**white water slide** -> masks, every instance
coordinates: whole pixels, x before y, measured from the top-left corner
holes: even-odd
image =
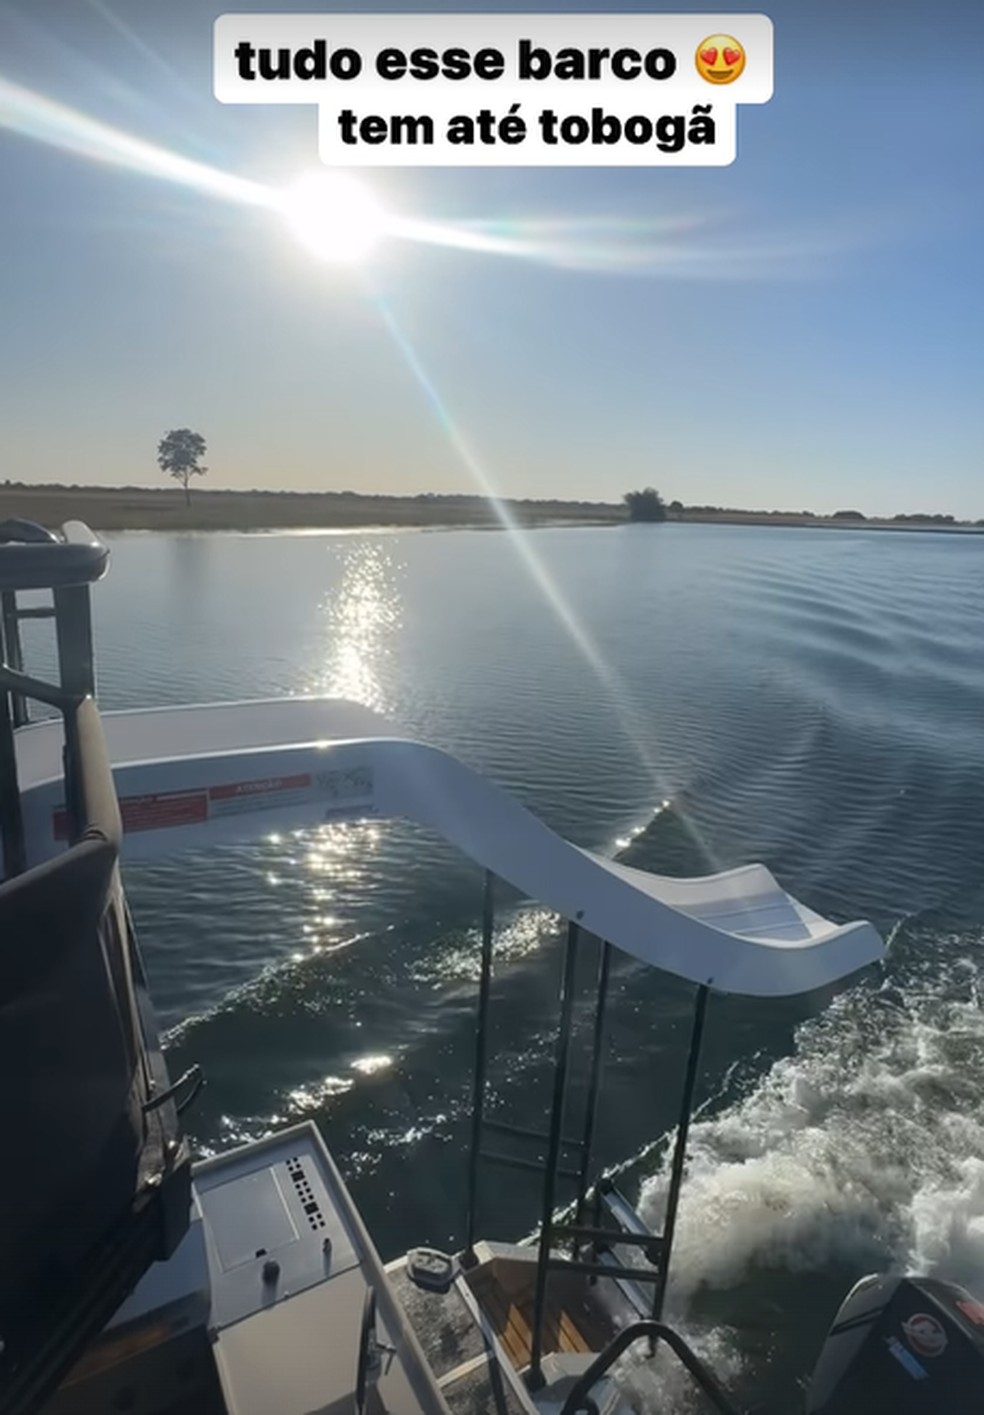
[[[883,943],[867,921],[835,925],[792,898],[760,864],[695,879],[668,878],[602,858],[566,842],[503,791],[440,749],[410,739],[386,719],[360,705],[330,699],[290,699],[103,714],[103,723],[124,823],[124,858],[139,858],[332,821],[402,817],[433,829],[465,854],[527,895],[644,962],[719,991],[761,996],[798,994],[833,982],[883,957]],[[22,727],[15,733],[28,859],[34,865],[65,848],[61,720]]]

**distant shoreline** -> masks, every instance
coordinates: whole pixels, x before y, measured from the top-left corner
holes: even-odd
[[[462,495],[380,496],[343,492],[242,491],[194,489],[187,508],[180,488],[32,486],[0,484],[0,520],[17,517],[56,527],[71,519],[81,520],[99,532],[132,531],[211,531],[244,532],[444,528],[493,529],[503,526],[502,518],[485,497]],[[668,515],[667,523],[771,526],[907,532],[937,531],[956,534],[983,534],[984,526],[967,522],[849,518],[776,512],[682,510]],[[503,503],[511,520],[524,527],[628,525],[622,504],[549,500],[508,500]]]
[[[181,488],[111,488],[48,486],[0,486],[0,520],[18,516],[54,528],[71,519],[81,520],[97,531],[228,531],[325,530],[387,528],[495,528],[502,522],[487,499],[477,496],[375,496],[352,493],[301,493],[192,489],[191,506],[186,506]],[[625,519],[622,507],[607,504],[553,501],[506,501],[508,512],[520,525],[572,525],[611,524]]]

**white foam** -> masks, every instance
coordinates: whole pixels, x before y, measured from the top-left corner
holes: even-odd
[[[914,1236],[912,1266],[917,1270],[927,1272],[941,1271],[952,1280],[977,1291],[981,1290],[984,1267],[984,1159],[973,1156],[954,1164],[955,1176],[953,1182],[928,1186],[913,1196],[912,1211]]]
[[[752,1268],[819,1270],[838,1260],[855,1267],[920,1271],[984,1291],[984,1115],[978,1099],[984,1091],[984,1014],[975,993],[976,965],[966,958],[940,962],[935,970],[923,967],[903,985],[860,986],[838,997],[826,1013],[798,1029],[794,1054],[777,1062],[745,1098],[693,1126],[671,1271],[670,1306],[683,1315],[701,1287],[728,1288],[739,1284]],[[667,1176],[665,1169],[642,1185],[640,1211],[656,1228],[661,1224]]]
[[[649,1358],[647,1342],[639,1342],[623,1355],[616,1367],[620,1389],[640,1415],[651,1415],[655,1410],[670,1415],[688,1415],[690,1411],[703,1412],[709,1408],[687,1371],[665,1345],[658,1348],[654,1359]],[[676,1322],[675,1328],[727,1389],[740,1374],[745,1366],[730,1333],[726,1328],[707,1329]]]

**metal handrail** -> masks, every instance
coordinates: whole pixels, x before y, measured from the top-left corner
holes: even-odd
[[[397,1348],[380,1341],[376,1331],[377,1309],[377,1296],[375,1287],[371,1285],[366,1288],[360,1332],[354,1404],[355,1415],[365,1415],[369,1391],[384,1372],[383,1355],[391,1358],[397,1355]]]
[[[63,687],[42,680],[0,663],[0,690],[36,700],[50,706],[62,709],[77,706],[83,695],[66,691]]]
[[[378,1375],[379,1353],[376,1332],[376,1292],[370,1285],[365,1292],[359,1339],[354,1404],[355,1415],[364,1415],[369,1386],[374,1366]]]
[[[592,1408],[588,1403],[590,1391],[626,1349],[641,1337],[665,1341],[713,1405],[720,1415],[742,1415],[711,1371],[704,1365],[679,1334],[662,1322],[651,1320],[642,1320],[622,1329],[573,1385],[560,1411],[560,1415],[577,1415]]]

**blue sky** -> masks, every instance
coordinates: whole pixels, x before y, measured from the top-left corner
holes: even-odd
[[[591,240],[653,247],[648,266],[588,269],[391,242],[365,273],[315,264],[268,214],[46,145],[0,125],[0,403],[4,476],[15,480],[160,485],[155,443],[167,428],[190,425],[207,436],[210,485],[411,492],[472,490],[476,468],[504,495],[612,499],[646,482],[685,502],[830,511],[847,505],[872,514],[923,509],[984,518],[981,412],[984,383],[984,81],[984,7],[973,1],[775,0],[776,90],[771,104],[739,110],[739,158],[730,169],[390,169],[366,175],[383,203],[403,214],[452,222],[485,221],[559,233],[576,267]],[[318,164],[315,108],[222,106],[212,98],[211,24],[224,8],[324,12],[322,4],[211,6],[201,0],[0,0],[0,76],[141,139],[248,179],[279,185]],[[380,315],[373,289],[405,336],[403,351]],[[428,398],[407,363],[409,346],[433,388]],[[530,9],[599,10],[603,6],[539,5]]]

